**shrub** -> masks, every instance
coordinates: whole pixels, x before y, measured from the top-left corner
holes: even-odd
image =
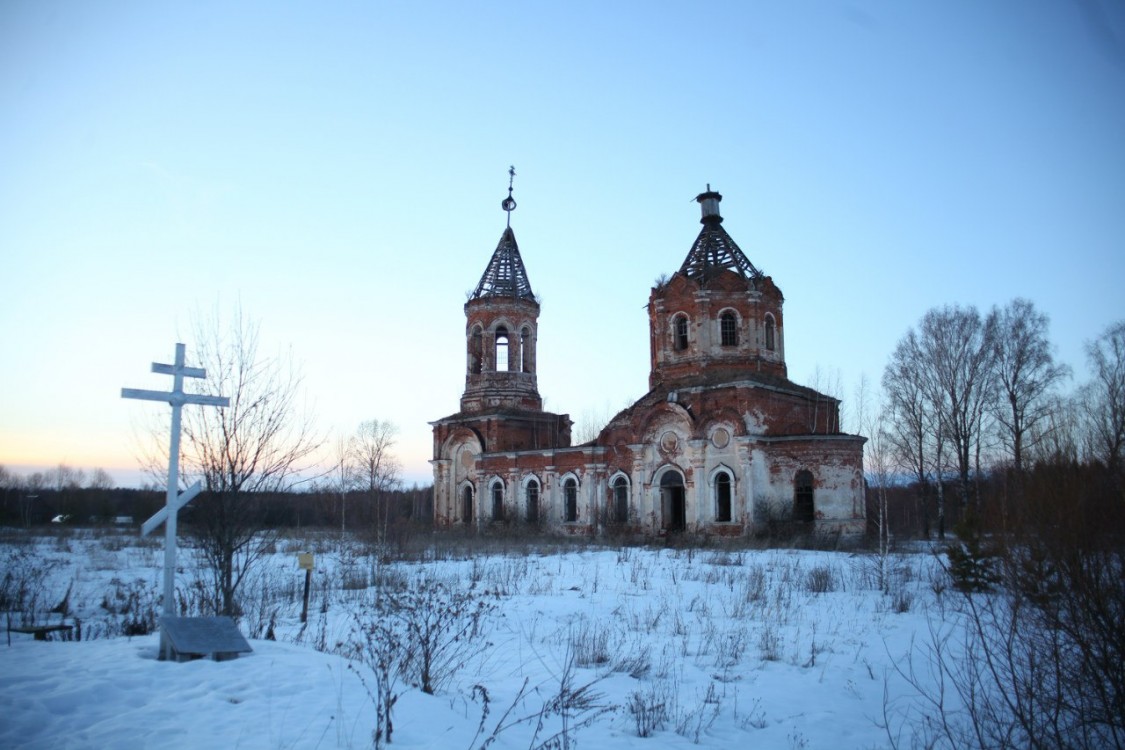
[[[830,592],[836,590],[836,578],[832,569],[826,565],[819,565],[814,567],[806,573],[805,587],[808,592],[816,594],[821,594]]]
[[[655,684],[646,691],[634,691],[629,697],[626,707],[628,712],[633,718],[636,732],[638,737],[645,738],[652,736],[654,732],[661,730],[665,725],[669,717],[669,705],[670,697]]]

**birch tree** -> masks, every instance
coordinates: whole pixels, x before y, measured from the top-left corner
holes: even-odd
[[[975,307],[946,306],[929,310],[920,322],[918,339],[921,357],[917,365],[933,373],[926,378],[938,413],[939,431],[947,435],[956,459],[959,493],[962,509],[969,506],[971,478],[974,466],[979,467],[979,449],[984,430],[984,418],[994,396],[994,349],[995,319],[982,319]]]
[[[1114,472],[1122,469],[1122,454],[1125,449],[1125,320],[1113,324],[1097,339],[1087,344],[1086,353],[1093,379],[1080,390],[1080,396],[1087,436],[1088,454],[1101,461]]]
[[[882,383],[886,399],[884,427],[888,452],[895,465],[913,478],[917,486],[916,500],[921,510],[924,537],[929,537],[928,501],[930,482],[930,471],[937,454],[934,448],[937,426],[933,396],[936,390],[927,380],[929,371],[919,367],[922,355],[915,332],[911,329],[896,346],[884,371]]]
[[[1011,457],[1017,474],[1023,474],[1025,456],[1036,441],[1042,439],[1052,411],[1058,405],[1053,396],[1055,387],[1069,376],[1069,368],[1054,361],[1048,336],[1049,319],[1028,300],[1018,297],[1003,308],[993,310],[991,317],[994,321],[993,351],[997,392],[994,411],[1002,443]]]
[[[386,528],[389,522],[389,510],[385,501],[385,493],[397,487],[401,468],[393,452],[399,430],[395,424],[387,420],[371,419],[360,424],[350,443],[351,461],[358,489],[367,493],[375,511],[376,531],[380,541],[385,541]]]

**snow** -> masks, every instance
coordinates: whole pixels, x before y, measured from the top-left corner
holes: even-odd
[[[357,543],[297,540],[262,562],[244,592],[255,596],[241,622],[243,634],[261,636],[270,612],[277,611],[276,641],[251,638],[253,652],[231,661],[158,662],[158,635],[101,637],[121,631],[108,592],[145,591],[138,600],[155,607],[160,575],[160,550],[102,536],[79,536],[0,548],[5,571],[25,571],[43,584],[44,611],[71,586],[70,604],[91,640],[39,642],[14,632],[0,656],[0,748],[370,748],[375,720],[370,669],[329,651],[352,640],[375,591],[368,584],[377,571],[415,580],[422,575],[458,582],[495,606],[455,674],[432,696],[406,685],[394,711],[393,748],[476,748],[485,740],[526,682],[527,691],[508,717],[532,717],[557,690],[569,656],[578,656],[577,684],[591,683],[607,711],[570,734],[580,748],[684,748],[697,747],[868,748],[889,746],[883,722],[884,688],[897,702],[905,685],[892,667],[945,616],[930,554],[899,555],[892,559],[896,590],[913,598],[904,613],[873,586],[874,559],[871,555],[783,550],[733,551],[595,547],[541,553],[521,550],[381,565]],[[308,627],[299,624],[301,584],[295,550],[319,545]],[[649,737],[639,737],[631,700],[667,704],[670,719]],[[528,748],[535,722],[524,722],[498,733],[493,748]],[[206,579],[186,549],[177,584],[183,597]],[[481,735],[481,701],[474,699],[474,684],[486,688],[492,703]],[[827,572],[831,591],[812,591],[811,576]],[[549,718],[538,740],[562,728],[557,716]]]
[[[137,638],[55,643],[17,642],[5,653],[0,701],[5,719],[0,735],[0,747],[57,748],[233,747],[248,748],[363,746],[366,695],[342,659],[285,643],[254,641],[254,653],[237,661],[218,662],[199,660],[181,664],[157,661],[158,635]]]

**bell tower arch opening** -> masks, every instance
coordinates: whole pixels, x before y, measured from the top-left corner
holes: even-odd
[[[495,368],[497,372],[509,372],[510,350],[510,345],[507,327],[501,326],[496,329],[495,336]]]
[[[533,361],[532,338],[530,327],[526,325],[520,330],[519,355],[519,371],[525,373],[534,373]]]
[[[480,374],[483,370],[483,332],[480,326],[472,326],[469,336],[468,347],[468,375],[474,375]]]

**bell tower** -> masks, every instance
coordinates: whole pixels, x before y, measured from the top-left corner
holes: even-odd
[[[505,410],[538,411],[542,409],[542,399],[537,388],[536,365],[537,324],[540,307],[531,288],[510,221],[516,203],[512,196],[514,169],[510,167],[508,197],[502,201],[502,208],[507,214],[507,225],[481,278],[464,307],[466,318],[466,387],[461,399],[462,413],[477,413]]]
[[[466,319],[465,384],[458,412],[430,423],[433,428],[433,452],[435,518],[441,524],[463,523],[470,526],[485,519],[496,520],[508,512],[516,513],[513,465],[509,462],[513,453],[570,447],[572,423],[568,415],[545,412],[537,384],[537,330],[540,307],[532,290],[510,221],[516,203],[511,194],[515,170],[510,168],[508,197],[501,204],[509,219],[482,277],[464,305]]]

